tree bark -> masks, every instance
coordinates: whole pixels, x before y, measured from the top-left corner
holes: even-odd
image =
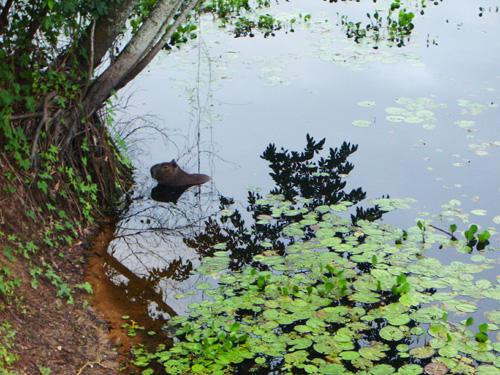
[[[159,0],[152,12],[116,59],[96,80],[92,85],[83,102],[85,111],[89,115],[96,111],[111,94],[122,80],[141,59],[147,51],[149,45],[159,33],[161,29],[168,20],[164,19],[169,16],[172,17],[172,12],[177,6],[185,0]]]
[[[83,39],[78,44],[86,49],[90,47],[93,42],[94,46],[94,60],[92,69],[96,68],[101,62],[107,52],[112,46],[114,42],[125,26],[127,20],[132,10],[135,0],[121,0],[123,1],[113,3],[107,14],[101,17],[96,21],[94,33],[94,41],[91,40],[91,24],[88,28]],[[82,70],[86,71],[90,69],[89,62],[87,59],[85,66],[82,66]]]
[[[156,44],[146,54],[134,67],[126,76],[125,75],[114,90],[118,90],[122,88],[126,85],[138,75],[153,59],[170,40],[173,34],[182,22],[186,19],[189,14],[200,1],[201,0],[190,0],[190,2],[181,12],[181,13]]]
[[[13,0],[7,0],[6,4],[3,6],[2,11],[0,15],[0,35],[3,34],[8,26],[8,15],[13,2]]]
[[[122,0],[120,1],[114,1],[107,13],[96,20],[95,25],[91,24],[86,29],[81,38],[70,45],[55,59],[52,65],[56,67],[62,64],[68,64],[72,63],[81,73],[83,78],[90,80],[93,77],[87,77],[87,73],[92,71],[100,65],[105,55],[112,47],[114,42],[124,28],[127,20],[131,13],[134,3],[138,0]],[[85,52],[90,50],[92,46],[94,47],[93,62],[90,61],[90,57]],[[70,57],[73,53],[76,57],[71,60]],[[93,34],[92,38],[92,28],[94,28]]]

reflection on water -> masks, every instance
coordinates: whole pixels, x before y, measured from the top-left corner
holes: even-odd
[[[190,185],[173,187],[168,185],[158,184],[151,191],[151,198],[156,201],[161,202],[165,202],[165,203],[169,202],[176,203],[181,195],[190,187]]]
[[[348,200],[358,204],[367,197],[361,185],[374,197],[389,194],[394,197],[414,197],[417,201],[413,209],[388,213],[382,218],[403,227],[411,226],[416,217],[426,219],[435,215],[443,229],[455,222],[462,229],[475,222],[493,233],[492,223],[500,224],[500,174],[496,173],[500,147],[497,124],[500,83],[498,64],[500,56],[498,9],[478,1],[450,2],[427,9],[425,16],[416,18],[411,42],[403,48],[380,48],[374,51],[371,43],[356,44],[345,38],[345,30],[338,32],[333,10],[341,9],[349,20],[363,20],[370,4],[347,2],[335,5],[307,0],[283,5],[286,12],[297,4],[313,15],[311,25],[297,26],[295,33],[266,39],[236,40],[202,20],[201,42],[157,60],[150,71],[140,76],[132,89],[138,91],[131,103],[161,117],[165,128],[176,126],[182,129],[167,146],[155,136],[145,142],[151,154],[138,155],[138,188],[129,211],[119,224],[107,255],[102,255],[112,294],[127,302],[123,313],[150,327],[186,310],[186,302],[198,302],[205,297],[194,286],[202,277],[191,275],[202,257],[212,254],[211,245],[231,250],[232,269],[251,261],[253,255],[267,251],[282,252],[286,244],[293,241],[293,225],[306,219],[292,206],[280,214],[255,206],[262,194],[254,190],[245,198],[248,185],[261,186],[290,198],[299,194],[309,199],[311,207]],[[166,151],[184,164],[206,170],[215,179],[210,184],[189,188],[168,188],[161,184],[153,186],[146,167],[164,160]],[[325,144],[310,139],[304,152],[287,152],[270,145],[259,159],[260,154],[269,142],[300,149],[306,132],[327,138],[331,144],[343,144],[312,164],[309,159]],[[383,211],[377,206],[363,208],[357,205],[350,220],[381,218]],[[466,259],[462,253],[451,258],[442,251],[436,255],[444,262]],[[219,219],[211,217],[221,208],[225,216]],[[289,235],[278,235],[285,226],[290,226]],[[439,45],[428,49],[430,39],[439,41]],[[281,218],[271,225],[269,218],[279,214]],[[500,236],[494,235],[490,241],[496,247]],[[272,174],[270,179],[264,162],[270,163]],[[497,275],[492,272],[483,276],[491,280]],[[182,303],[176,296],[187,296]],[[356,144],[341,143],[345,139]],[[144,316],[152,320],[147,325]]]
[[[131,206],[128,215],[121,220],[107,251],[101,251],[98,256],[111,296],[131,318],[143,325],[145,331],[153,330],[157,333],[168,318],[184,312],[185,306],[176,305],[176,295],[182,296],[191,295],[190,303],[204,298],[202,292],[194,291],[194,285],[200,281],[200,275],[192,275],[192,271],[203,257],[212,255],[222,245],[231,252],[231,269],[238,269],[251,262],[255,255],[271,250],[281,255],[287,246],[295,241],[297,233],[283,229],[303,222],[308,219],[303,212],[292,205],[288,206],[281,212],[272,211],[257,204],[264,196],[258,191],[249,191],[247,212],[240,212],[234,205],[235,201],[212,192],[203,192],[194,188],[182,196],[187,191],[187,186],[175,187],[158,184],[152,189],[151,197],[164,205],[143,198],[144,194],[138,193]],[[357,205],[367,197],[362,188],[346,189],[346,178],[355,166],[347,160],[358,148],[344,141],[340,148],[329,148],[325,156],[320,156],[326,140],[316,141],[308,135],[306,146],[302,152],[284,149],[278,150],[273,143],[268,146],[261,157],[268,162],[275,188],[271,192],[289,200],[300,195],[304,200],[304,207],[312,208],[345,202],[349,205],[353,205],[351,221],[379,219],[384,212],[377,206],[365,208]],[[225,214],[219,219],[212,218],[212,214],[221,211]],[[314,234],[305,232],[301,237],[307,239]],[[340,232],[336,236],[342,238],[348,234]],[[270,218],[276,219],[271,225]],[[156,335],[154,342],[159,342]]]
[[[346,178],[355,166],[346,160],[357,150],[357,146],[344,142],[340,148],[330,148],[327,156],[314,160],[324,147],[325,138],[317,142],[307,134],[307,144],[303,152],[282,149],[278,152],[274,143],[268,146],[261,157],[269,163],[270,173],[275,186],[270,193],[281,195],[284,200],[292,201],[299,196],[305,200],[304,207],[310,209],[345,202],[356,205],[367,197],[361,187],[346,191]],[[283,228],[291,228],[293,223],[303,223],[307,220],[302,211],[291,205],[279,211],[257,204],[263,197],[261,193],[249,191],[247,210],[254,224],[248,225],[240,212],[231,208],[235,201],[224,197],[220,198],[220,208],[224,215],[220,220],[209,218],[205,223],[204,230],[192,238],[185,238],[185,244],[196,249],[201,256],[210,256],[219,249],[218,244],[222,244],[231,254],[230,268],[236,269],[253,262],[253,257],[265,251],[271,250],[282,256],[286,246],[293,243],[297,233]],[[378,206],[367,208],[357,206],[351,217],[353,224],[362,219],[372,221],[381,218],[383,212]],[[304,239],[310,239],[313,233],[305,233]],[[343,237],[345,233],[337,233],[338,237]]]

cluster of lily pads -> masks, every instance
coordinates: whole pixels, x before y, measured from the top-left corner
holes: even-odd
[[[300,214],[301,220],[292,222],[281,230],[296,238],[282,253],[271,248],[253,257],[253,263],[235,271],[229,271],[230,256],[223,243],[217,244],[213,256],[205,258],[196,272],[212,277],[218,283],[199,283],[198,289],[203,290],[208,299],[189,305],[189,315],[171,319],[171,328],[175,330],[174,345],[168,348],[160,347],[154,354],[141,349],[135,349],[135,365],[145,368],[143,374],[162,372],[170,374],[286,374],[447,374],[500,374],[498,354],[500,345],[493,336],[500,323],[500,311],[489,311],[479,320],[479,331],[472,330],[473,320],[467,317],[477,310],[479,299],[500,300],[500,287],[485,279],[476,280],[473,275],[494,267],[495,261],[477,253],[470,255],[471,264],[455,261],[446,264],[425,255],[427,250],[438,246],[451,253],[458,242],[428,226],[424,242],[418,225],[404,231],[376,221],[358,220],[354,224],[346,215],[352,205],[348,201],[311,207],[310,199],[297,197],[290,201],[280,194],[271,194],[258,200],[256,204],[273,211],[276,220],[292,208]],[[406,204],[402,200],[381,199],[377,202],[387,210]]]
[[[446,104],[438,103],[431,98],[422,97],[414,100],[409,98],[400,98],[395,101],[401,106],[397,107],[387,107],[385,110],[387,114],[386,119],[390,122],[398,123],[419,124],[425,129],[432,129],[436,127],[437,120],[433,110],[441,108],[446,108]]]

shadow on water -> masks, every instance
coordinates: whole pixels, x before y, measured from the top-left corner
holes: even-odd
[[[188,185],[176,187],[167,186],[169,185],[157,184],[151,191],[151,198],[156,201],[166,203],[170,202],[175,204],[183,193],[191,186]]]
[[[260,157],[267,161],[272,172],[270,174],[275,186],[271,191],[272,194],[278,194],[289,201],[298,196],[308,200],[304,207],[312,208],[346,202],[356,205],[366,198],[366,194],[361,187],[346,191],[346,178],[355,166],[346,160],[357,150],[357,146],[344,142],[340,148],[330,148],[327,157],[320,157],[316,162],[314,159],[324,147],[325,138],[317,142],[307,134],[307,144],[304,151],[300,152],[283,149],[277,151],[276,146],[271,143]],[[284,212],[274,212],[267,207],[257,203],[264,196],[257,192],[249,192],[248,199],[247,216],[251,217],[255,224],[247,225],[244,215],[237,210],[231,210],[234,200],[224,197],[220,197],[220,210],[228,214],[218,219],[209,218],[205,223],[204,231],[184,240],[189,247],[196,249],[201,256],[210,256],[217,250],[217,244],[225,243],[225,248],[231,252],[231,269],[238,269],[247,264],[251,264],[254,256],[270,249],[282,256],[287,245],[294,243],[294,233],[288,233],[283,229],[293,223],[298,223],[307,219],[302,212],[296,210],[291,206]],[[367,208],[357,206],[350,219],[354,223],[361,219],[373,221],[382,217],[383,213],[378,206]],[[313,233],[305,232],[305,240],[312,238]],[[273,224],[268,223],[270,219],[277,219]],[[342,233],[336,233],[341,238]]]
[[[194,287],[200,276],[191,273],[203,257],[212,255],[220,242],[231,252],[231,269],[238,269],[247,264],[251,264],[254,255],[271,250],[282,254],[286,246],[294,242],[294,234],[282,229],[289,225],[308,219],[302,213],[294,211],[294,206],[281,213],[271,212],[256,203],[264,196],[258,192],[249,192],[246,211],[241,212],[233,208],[234,200],[213,192],[203,193],[197,186],[188,191],[189,186],[168,186],[164,184],[156,184],[148,195],[146,191],[138,191],[128,212],[117,225],[113,234],[113,228],[107,227],[95,243],[87,279],[91,282],[95,290],[93,305],[110,323],[113,339],[127,348],[140,342],[150,348],[170,342],[162,327],[170,317],[184,313],[187,307],[184,301],[182,306],[175,300],[175,294],[191,295],[187,303],[201,301],[204,297]],[[287,200],[300,195],[307,200],[306,207],[316,207],[348,201],[357,206],[352,212],[351,219],[354,224],[359,219],[376,220],[384,214],[378,206],[365,208],[356,205],[366,198],[366,193],[360,188],[346,190],[346,178],[355,166],[346,160],[357,150],[357,146],[344,142],[339,148],[329,149],[326,157],[317,157],[324,147],[325,138],[318,142],[308,135],[306,148],[301,152],[278,149],[271,143],[261,156],[269,165],[275,186],[271,193],[280,194]],[[222,210],[227,215],[215,220],[214,214]],[[265,221],[272,217],[279,219],[271,225]],[[306,240],[313,233],[305,233]],[[336,233],[341,238],[345,233]],[[150,196],[155,202],[145,197]]]

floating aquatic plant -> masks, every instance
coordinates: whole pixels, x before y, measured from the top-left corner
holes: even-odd
[[[396,99],[396,103],[400,105],[399,107],[393,106],[387,107],[385,110],[387,114],[386,119],[390,122],[397,123],[420,124],[425,129],[432,129],[436,127],[437,121],[434,110],[441,108],[446,108],[446,104],[437,103],[431,98],[422,97],[417,99],[403,98]]]
[[[205,256],[196,272],[217,282],[201,282],[197,286],[208,299],[189,304],[189,315],[172,318],[170,328],[176,332],[173,347],[160,347],[155,353],[139,348],[135,349],[135,365],[145,368],[143,374],[158,373],[147,367],[154,366],[169,374],[267,374],[271,373],[352,374],[498,374],[498,345],[491,333],[499,328],[500,318],[499,311],[488,311],[473,331],[473,320],[464,317],[476,312],[482,299],[500,300],[500,287],[489,280],[474,276],[494,267],[494,261],[481,254],[467,255],[471,244],[488,246],[489,233],[472,224],[464,233],[467,244],[454,237],[459,225],[451,224],[448,232],[433,225],[429,218],[416,220],[416,226],[403,229],[390,226],[378,220],[384,212],[408,208],[414,200],[382,198],[370,201],[376,208],[365,210],[352,208],[366,196],[359,188],[346,193],[341,175],[349,173],[354,167],[345,160],[357,148],[346,143],[339,149],[330,149],[330,155],[315,162],[313,158],[324,146],[324,140],[317,142],[310,137],[303,152],[279,150],[271,144],[262,156],[269,161],[276,187],[267,195],[250,191],[248,209],[252,222],[248,226],[239,211],[230,207],[232,200],[221,198],[221,217],[208,220],[203,233],[187,242]],[[427,251],[439,248],[452,254],[454,248],[470,257],[471,263],[452,261],[446,264],[427,255]],[[467,215],[460,211],[460,201],[452,200],[443,206],[443,217],[467,219]]]
[[[401,230],[380,223],[361,220],[354,225],[340,216],[334,204],[327,209],[321,208],[322,213],[309,209],[310,213],[316,212],[317,222],[303,226],[315,233],[306,240],[302,238],[287,247],[281,256],[272,251],[254,257],[255,267],[247,266],[240,271],[229,272],[224,268],[229,261],[229,253],[221,250],[213,257],[205,258],[200,273],[211,275],[218,274],[219,286],[206,292],[212,299],[190,305],[190,316],[173,318],[177,341],[171,349],[162,349],[155,353],[136,352],[136,364],[145,366],[154,361],[160,362],[167,373],[267,373],[384,374],[416,374],[441,370],[463,374],[494,373],[498,345],[489,338],[490,324],[482,322],[475,333],[468,328],[471,324],[460,324],[449,321],[448,314],[475,311],[478,298],[500,299],[499,287],[487,282],[475,282],[473,275],[493,266],[489,260],[475,265],[456,262],[446,265],[433,258],[421,257],[418,232],[412,229],[400,245],[393,244],[401,235]],[[271,208],[280,207],[287,203],[273,194],[259,200],[259,205]],[[341,241],[334,233],[339,229],[352,234]],[[293,204],[298,209],[305,208],[305,201],[298,198]],[[436,243],[441,239],[429,232],[427,242]],[[493,329],[498,314],[489,313]],[[427,336],[427,345],[421,343],[418,336]],[[468,296],[468,301],[456,298],[461,295]],[[478,293],[478,285],[482,285],[482,292]]]

